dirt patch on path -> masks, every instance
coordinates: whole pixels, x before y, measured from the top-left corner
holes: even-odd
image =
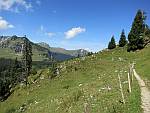
[[[139,84],[141,91],[141,96],[142,106],[141,107],[143,108],[143,112],[146,113],[150,113],[150,91],[149,90],[146,86],[144,82],[136,72],[135,69],[133,69],[134,75],[136,78]]]

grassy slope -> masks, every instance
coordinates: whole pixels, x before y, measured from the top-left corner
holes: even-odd
[[[83,113],[84,109],[84,104],[87,103],[92,113],[141,113],[140,104],[140,92],[136,79],[132,84],[132,93],[130,94],[127,92],[128,88],[128,84],[126,83],[127,79],[128,64],[134,60],[137,64],[136,65],[137,72],[141,74],[144,79],[150,80],[148,73],[150,73],[148,69],[150,66],[149,62],[150,62],[149,56],[150,52],[150,46],[141,51],[133,53],[128,53],[123,49],[118,48],[114,50],[110,51],[105,51],[101,53],[94,55],[95,57],[90,56],[85,58],[85,60],[81,59],[72,60],[61,63],[62,67],[64,67],[61,72],[61,76],[59,76],[52,80],[46,79],[48,74],[48,69],[43,70],[39,70],[38,74],[33,76],[33,78],[39,76],[43,76],[46,78],[43,80],[37,80],[37,83],[29,85],[31,87],[18,89],[16,88],[15,92],[4,102],[0,103],[0,113],[11,113],[11,111],[19,112],[19,107],[24,106],[26,113],[64,113],[68,112],[75,113]],[[120,74],[123,87],[123,91],[125,95],[126,104],[124,105],[120,103],[121,99],[117,75],[118,73]],[[119,60],[119,57],[123,58],[123,62]],[[111,90],[108,90],[107,87],[111,87]],[[67,67],[65,70],[65,66]]]
[[[137,72],[141,77],[142,75],[142,78],[146,83],[149,89],[150,89],[150,46],[140,51],[135,55],[134,56],[136,60],[136,68]]]
[[[6,48],[2,48],[4,49],[0,48],[0,56],[4,58],[10,58],[10,57],[14,59],[18,56],[14,54],[16,53],[10,50],[12,49]]]
[[[14,59],[17,57],[19,59],[21,59],[21,55],[19,54],[17,54],[9,48],[0,48],[0,57],[3,58],[1,57],[5,58],[9,58]],[[46,57],[38,55],[40,54],[40,51],[34,50],[33,51],[33,61],[43,61],[44,59],[48,59]]]

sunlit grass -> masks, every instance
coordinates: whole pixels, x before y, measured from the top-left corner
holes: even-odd
[[[150,73],[149,68],[149,64],[150,60],[149,57],[150,51],[149,47],[140,51],[128,53],[125,48],[116,48],[116,50],[99,52],[99,53],[92,56],[85,57],[85,59],[79,58],[63,62],[59,64],[62,67],[60,75],[52,80],[48,79],[49,73],[49,69],[42,70],[38,70],[37,74],[32,76],[33,79],[37,78],[36,83],[32,84],[26,88],[22,88],[16,89],[14,93],[4,102],[0,103],[0,107],[1,113],[5,113],[14,112],[14,113],[21,112],[21,107],[24,108],[24,113],[70,113],[68,112],[75,113],[83,113],[85,103],[87,103],[91,112],[92,113],[141,113],[140,102],[140,90],[136,80],[133,81],[132,86],[132,91],[130,94],[128,91],[127,75],[129,63],[136,62],[135,66],[138,73],[145,79],[150,80],[148,73]],[[120,103],[122,100],[117,75],[120,74],[122,84],[123,88],[123,92],[125,97],[125,104]],[[40,79],[43,75],[45,79]]]

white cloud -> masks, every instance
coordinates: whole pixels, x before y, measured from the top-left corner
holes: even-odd
[[[45,34],[50,37],[54,36],[55,34],[56,33],[48,32]]]
[[[5,20],[4,21],[3,17],[0,17],[0,30],[6,30],[4,29],[14,28],[14,26]]]
[[[32,7],[31,3],[28,3],[24,0],[0,0],[0,10],[4,10],[9,11],[18,12],[19,11],[18,6],[20,6],[20,8],[23,7],[28,11],[28,10],[32,8]]]
[[[73,38],[79,34],[86,31],[86,29],[85,28],[77,27],[75,28],[73,28],[69,30],[66,32],[65,31],[65,35],[66,39],[70,39]]]

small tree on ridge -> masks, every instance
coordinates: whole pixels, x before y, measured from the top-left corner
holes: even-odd
[[[108,45],[108,49],[112,49],[116,48],[116,45],[114,36],[112,36],[111,40]]]

